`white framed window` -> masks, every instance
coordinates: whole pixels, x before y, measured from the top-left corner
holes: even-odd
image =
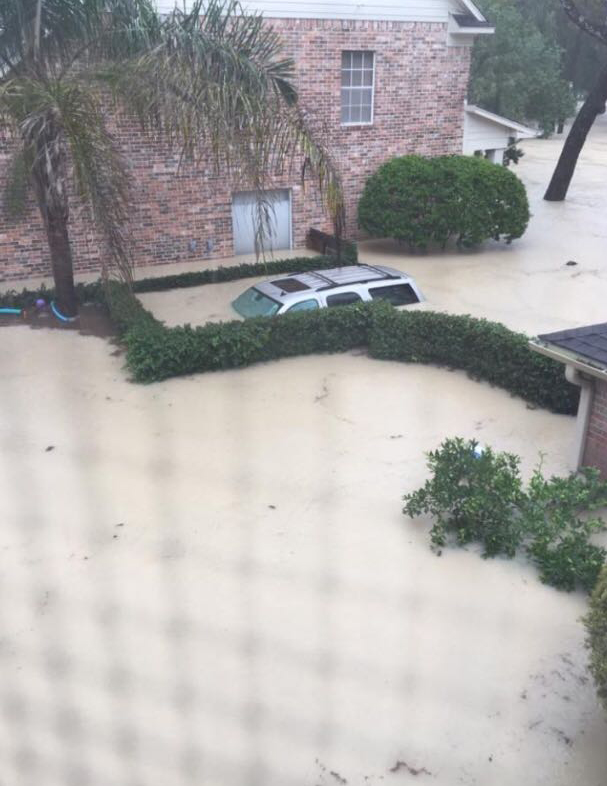
[[[373,120],[374,86],[374,52],[364,51],[343,51],[341,67],[341,125],[352,125],[371,124]]]

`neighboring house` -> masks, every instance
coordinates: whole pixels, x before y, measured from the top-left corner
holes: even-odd
[[[245,0],[245,8],[261,12],[284,39],[286,54],[293,57],[301,103],[316,127],[323,129],[341,173],[346,196],[347,236],[357,237],[357,202],[368,176],[390,157],[412,153],[427,155],[461,153],[463,146],[464,104],[469,76],[470,48],[476,35],[494,32],[471,0],[301,0]],[[129,230],[138,264],[145,265],[223,257],[254,251],[252,194],[203,162],[196,168],[185,165],[177,172],[178,155],[144,137],[135,121],[120,116],[112,118],[113,130],[134,176],[134,204]],[[301,189],[297,168],[272,180],[277,219],[272,250],[304,246],[307,232],[312,226],[328,232],[332,229],[315,188]],[[33,202],[25,219],[16,223],[0,216],[0,281],[49,274],[50,266],[41,219]],[[70,227],[77,271],[99,270],[101,243],[85,211],[74,205]],[[0,181],[6,172],[11,143],[0,137]],[[158,0],[168,11],[175,0]]]
[[[565,373],[568,380],[582,389],[577,417],[577,425],[572,457],[572,469],[576,470],[583,466],[594,466],[599,468],[603,477],[607,480],[607,322],[588,326],[540,335],[536,340],[531,342],[532,349],[559,361],[565,365]]]
[[[483,155],[494,163],[502,164],[505,150],[511,144],[523,139],[534,138],[538,136],[540,132],[536,129],[521,124],[503,117],[474,105],[466,104],[464,110],[464,140],[463,153],[469,155]]]

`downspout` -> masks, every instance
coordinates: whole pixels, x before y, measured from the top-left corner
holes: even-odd
[[[576,472],[582,467],[586,444],[587,432],[594,395],[594,383],[590,380],[582,375],[579,370],[573,366],[568,364],[565,369],[565,374],[567,381],[581,388],[580,393],[580,399],[576,423],[576,433],[574,442],[573,465]]]

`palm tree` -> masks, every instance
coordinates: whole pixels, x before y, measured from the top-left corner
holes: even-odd
[[[11,129],[17,143],[5,201],[17,210],[23,202],[23,183],[31,183],[48,238],[57,304],[66,315],[77,314],[69,233],[69,194],[72,183],[79,198],[86,203],[105,243],[109,267],[127,282],[131,276],[131,253],[125,231],[129,213],[129,174],[106,123],[108,110],[135,113],[145,132],[178,148],[184,166],[190,159],[211,158],[217,168],[244,179],[259,195],[259,232],[261,241],[270,221],[271,208],[261,196],[270,178],[280,169],[303,163],[302,174],[312,168],[335,222],[340,225],[343,208],[339,180],[326,148],[315,139],[292,84],[293,62],[282,55],[280,39],[258,16],[246,14],[237,0],[193,0],[190,12],[176,8],[168,15],[159,14],[152,0],[0,0],[0,121]]]

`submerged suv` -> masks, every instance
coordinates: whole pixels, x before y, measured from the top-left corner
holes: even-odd
[[[272,316],[288,313],[350,304],[378,299],[384,299],[396,306],[405,306],[424,301],[423,296],[412,278],[398,270],[378,265],[353,265],[329,269],[295,274],[258,284],[248,289],[232,302],[232,307],[243,317]]]

